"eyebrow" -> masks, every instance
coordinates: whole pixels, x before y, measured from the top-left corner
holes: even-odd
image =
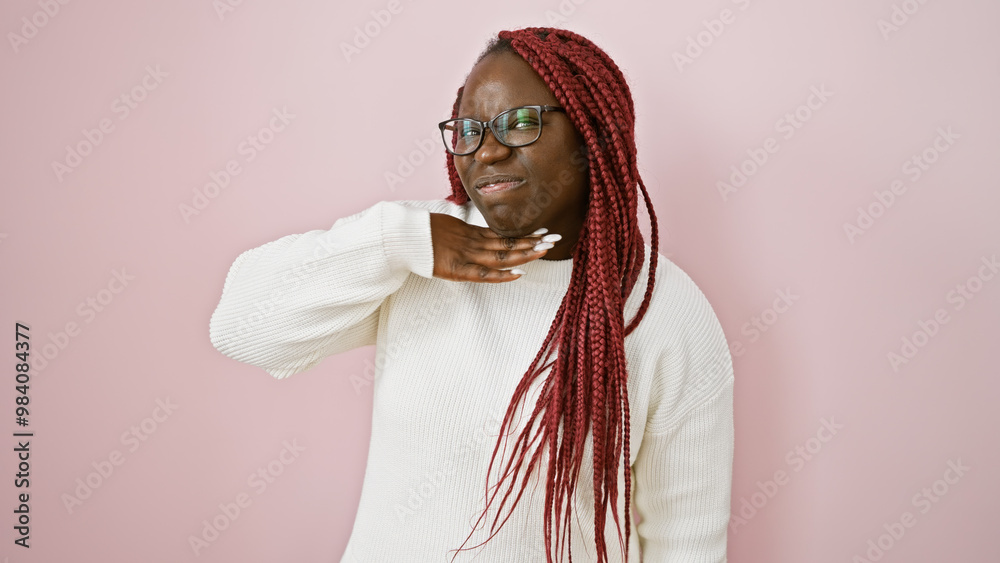
[[[454,118],[456,119],[473,119],[479,121],[489,121],[505,112],[513,109],[517,109],[529,106],[545,106],[558,105],[558,101],[553,103],[523,103],[506,108],[494,114],[487,119],[479,119],[476,117],[459,115]],[[544,117],[544,111],[541,116]]]

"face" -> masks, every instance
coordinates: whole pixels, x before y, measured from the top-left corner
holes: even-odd
[[[545,259],[570,259],[584,221],[588,203],[588,171],[583,139],[564,112],[547,111],[542,113],[541,138],[529,145],[511,148],[499,143],[491,131],[487,131],[479,149],[473,154],[454,157],[455,165],[466,192],[482,214],[491,229],[502,236],[515,237],[525,236],[543,227],[564,237],[545,255]],[[466,81],[457,116],[486,121],[509,109],[526,105],[560,105],[545,83],[522,57],[512,53],[501,53],[488,56],[475,66]],[[514,186],[499,191],[485,192],[477,187],[491,177],[495,180],[514,180]]]

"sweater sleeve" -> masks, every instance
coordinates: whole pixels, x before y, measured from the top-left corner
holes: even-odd
[[[662,563],[725,563],[727,555],[727,529],[730,513],[734,428],[733,423],[733,386],[731,378],[713,397],[688,413],[676,428],[663,433],[645,433],[634,467],[636,486],[636,507],[641,520],[637,526],[643,561]]]
[[[661,357],[652,389],[646,427],[633,468],[636,482],[635,505],[641,519],[637,528],[644,561],[662,563],[725,563],[727,556],[727,536],[731,507],[731,491],[734,445],[733,405],[734,375],[732,360],[723,330],[708,301],[691,283],[687,283],[677,310],[680,325],[685,327]]]
[[[318,230],[287,236],[241,253],[231,266],[224,282],[221,299],[210,319],[210,338],[214,347],[230,358],[260,367],[277,379],[313,368],[325,357],[361,346],[375,344],[380,308],[385,299],[397,290],[411,273],[428,278],[434,273],[429,210],[384,200],[354,215],[339,219],[328,231]]]

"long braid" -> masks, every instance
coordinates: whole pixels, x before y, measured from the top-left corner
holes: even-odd
[[[479,547],[495,536],[500,513],[517,483],[517,475],[529,450],[533,451],[521,481],[521,487],[500,527],[507,521],[524,492],[530,476],[544,453],[548,454],[544,521],[547,561],[553,562],[553,513],[564,517],[555,521],[555,544],[562,561],[562,544],[570,545],[571,508],[587,434],[592,436],[595,539],[599,563],[608,559],[604,530],[609,502],[618,531],[619,543],[627,558],[630,532],[631,491],[630,424],[624,339],[636,328],[646,312],[654,285],[658,251],[657,220],[648,194],[638,172],[634,134],[634,103],[623,73],[604,51],[577,33],[553,28],[527,28],[500,32],[478,59],[497,53],[513,52],[525,59],[549,87],[584,140],[589,167],[590,203],[574,254],[570,286],[538,352],[516,388],[507,409],[487,472],[487,504],[479,520],[484,518],[502,483],[511,477],[487,539]],[[524,399],[530,386],[546,369],[550,369],[532,412],[491,495],[489,481],[502,439],[507,433],[518,404]],[[642,194],[651,222],[651,256],[646,290],[636,315],[625,327],[623,305],[637,282],[644,259],[643,237],[639,228],[637,186]],[[451,154],[446,152],[446,164],[453,193],[446,199],[460,205],[469,202]],[[619,460],[625,463],[625,537],[623,542],[617,507]],[[464,88],[459,88],[451,117],[457,117]]]

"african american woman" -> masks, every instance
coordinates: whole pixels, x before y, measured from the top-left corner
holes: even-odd
[[[426,201],[382,201],[325,229],[287,236],[241,254],[231,266],[210,325],[211,342],[220,352],[281,378],[310,369],[326,357],[366,345],[375,345],[372,431],[360,505],[342,562],[417,561],[547,562],[573,555],[575,561],[725,562],[734,441],[732,361],[721,326],[709,302],[688,275],[658,252],[656,215],[637,168],[633,97],[621,71],[603,50],[579,34],[549,27],[501,31],[488,45],[458,91],[451,117],[439,124],[452,191],[446,198]],[[651,221],[651,242],[645,243],[637,222],[640,193]]]

